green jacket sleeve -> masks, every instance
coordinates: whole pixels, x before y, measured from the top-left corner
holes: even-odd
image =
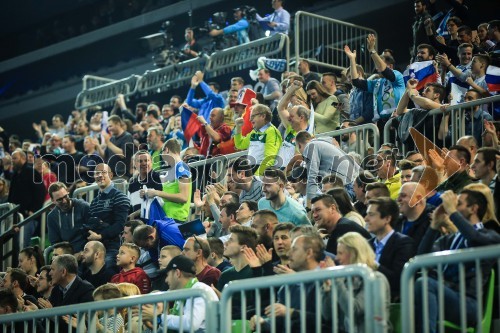
[[[255,132],[253,129],[252,131],[245,136],[244,136],[240,133],[235,135],[234,138],[235,147],[241,150],[248,149],[250,144],[250,140],[251,134]]]

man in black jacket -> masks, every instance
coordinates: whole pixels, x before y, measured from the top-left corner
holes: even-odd
[[[315,225],[321,233],[326,233],[329,237],[326,247],[326,251],[336,254],[337,252],[337,239],[348,232],[357,232],[367,239],[371,239],[371,235],[360,225],[346,218],[342,217],[338,209],[338,206],[335,200],[331,195],[324,194],[314,197],[311,202],[312,204],[311,212]]]
[[[376,236],[369,241],[376,254],[376,261],[379,265],[378,270],[386,276],[391,288],[391,302],[399,302],[400,284],[401,273],[406,262],[415,255],[416,251],[413,239],[394,230],[393,226],[397,220],[399,215],[399,207],[395,201],[387,197],[380,197],[368,201],[367,213],[365,218],[367,230]]]
[[[94,287],[88,282],[77,276],[78,265],[76,258],[72,255],[65,254],[56,257],[52,262],[49,274],[52,279],[53,290],[48,300],[39,298],[39,308],[48,308],[61,306],[65,306],[93,301],[93,295]],[[62,332],[68,332],[68,326],[61,317],[59,320],[59,330]]]
[[[31,166],[26,163],[27,156],[21,149],[16,149],[12,154],[12,160],[13,170],[12,174],[6,174],[6,178],[11,181],[8,202],[20,205],[20,209],[19,211],[26,219],[28,217],[40,209],[43,205],[46,193],[46,189],[43,183],[41,175]],[[30,245],[30,240],[35,234],[37,226],[37,221],[33,221],[24,226],[24,245],[20,248]]]

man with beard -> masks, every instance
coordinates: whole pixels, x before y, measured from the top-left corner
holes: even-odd
[[[198,57],[199,54],[202,50],[201,46],[196,41],[194,32],[193,28],[189,27],[185,29],[185,37],[186,43],[182,49],[180,50],[184,53],[183,54],[181,58],[182,61],[192,59],[196,57]]]
[[[418,47],[417,46],[428,41],[428,38],[426,34],[426,28],[425,23],[426,19],[431,18],[430,14],[426,11],[426,2],[422,0],[415,0],[414,5],[415,15],[415,21],[412,27],[413,33],[413,37],[412,56],[414,60],[417,56],[417,52]]]
[[[97,241],[91,241],[86,244],[82,254],[82,262],[87,268],[81,276],[82,279],[88,281],[96,288],[109,282],[113,276],[116,272],[110,269],[106,265],[105,260],[106,254],[106,250],[104,246],[101,242]]]
[[[37,294],[41,296],[42,298],[47,299],[50,297],[53,287],[51,283],[52,281],[51,277],[49,273],[51,268],[50,269],[50,265],[44,265],[40,270],[36,283],[36,288]]]
[[[273,168],[269,168],[264,171],[264,176],[262,179],[262,190],[264,197],[259,200],[258,205],[259,210],[267,209],[275,213],[279,222],[290,222],[295,225],[310,224],[305,208],[302,206],[295,200],[290,197],[286,196],[284,191],[286,182],[286,178],[284,172],[278,169]]]
[[[131,207],[131,213],[139,214],[140,212],[141,205],[144,199],[140,197],[140,191],[145,184],[147,188],[153,188],[161,191],[162,189],[160,174],[153,170],[151,157],[147,151],[143,150],[137,152],[133,158],[134,169],[139,172],[129,180],[129,186],[127,195],[130,201]]]
[[[258,237],[258,244],[264,245],[267,250],[271,249],[273,245],[273,233],[274,229],[279,223],[277,216],[274,212],[268,209],[261,209],[254,213],[251,226],[253,229],[257,231]]]
[[[110,168],[111,172],[117,176],[122,177],[129,174],[130,161],[134,147],[132,135],[125,130],[125,125],[123,121],[120,117],[114,115],[108,118],[108,126],[107,130],[109,134],[105,132],[101,134],[104,138],[105,144],[104,143],[105,151],[98,145],[99,153],[102,156],[106,156],[106,160]]]
[[[86,236],[82,231],[83,226],[87,221],[90,215],[90,207],[88,203],[82,199],[70,198],[66,185],[60,182],[57,182],[50,185],[48,191],[51,199],[55,206],[49,213],[47,218],[49,242],[53,245],[60,242],[66,241],[71,243],[75,252],[82,251],[86,242]]]

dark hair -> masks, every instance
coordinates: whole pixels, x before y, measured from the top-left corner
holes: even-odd
[[[28,285],[28,274],[21,269],[17,268],[10,268],[6,273],[10,274],[11,282],[16,281],[17,281],[21,290],[25,291]]]
[[[321,183],[322,184],[332,184],[336,187],[344,187],[344,183],[342,179],[338,176],[335,174],[331,174],[322,178]]]
[[[67,134],[63,136],[63,138],[67,138],[70,142],[75,143],[76,141],[73,135],[69,134]]]
[[[492,29],[490,28],[495,28],[500,31],[500,20],[491,20],[493,21],[489,21],[488,24],[489,28]]]
[[[264,177],[268,178],[272,178],[280,180],[284,183],[282,184],[286,184],[287,180],[285,175],[283,171],[275,167],[269,167],[264,170]]]
[[[350,198],[348,193],[347,192],[344,188],[333,188],[328,191],[327,194],[331,195],[335,200],[337,204],[338,209],[342,215],[345,215],[353,211],[356,212],[356,210],[353,206]]]
[[[469,164],[471,159],[471,155],[469,150],[466,148],[462,146],[458,145],[454,145],[449,148],[449,151],[456,150],[457,152],[458,157],[461,158],[465,159],[466,163]]]
[[[133,239],[134,243],[141,247],[144,247],[144,244],[149,236],[153,234],[155,228],[149,225],[139,225],[134,231],[133,235]]]
[[[295,139],[296,143],[304,144],[306,142],[310,141],[313,137],[313,135],[306,130],[301,130],[303,131],[298,132]]]
[[[390,192],[386,184],[384,183],[379,182],[375,182],[366,185],[365,190],[367,192],[373,190],[377,190],[378,192],[378,196],[383,197],[390,197]]]
[[[428,83],[424,86],[426,87],[430,86],[433,87],[434,91],[434,93],[438,93],[440,95],[439,100],[441,102],[445,99],[446,95],[446,88],[442,85],[436,82],[430,82],[432,83]]]
[[[417,50],[420,49],[427,49],[429,54],[429,56],[435,57],[436,55],[436,50],[432,45],[423,43],[424,44],[420,44],[417,46]]]
[[[269,209],[262,209],[257,211],[253,214],[253,218],[254,220],[256,216],[260,216],[267,221],[268,221],[272,224],[277,224],[279,223],[278,218],[275,212]]]
[[[241,156],[229,164],[229,169],[230,167],[233,171],[238,172],[244,171],[246,177],[251,177],[253,174],[252,169],[253,171],[253,167],[249,162],[248,158],[245,156]]]
[[[473,57],[478,58],[481,63],[485,65],[486,68],[490,65],[491,61],[491,60],[490,56],[483,54],[474,54]]]
[[[292,231],[295,227],[296,226],[292,223],[288,222],[281,222],[283,223],[279,223],[274,227],[273,232],[273,238],[277,231],[288,231],[288,232]]]
[[[222,196],[226,195],[230,195],[231,196],[231,200],[230,203],[235,203],[233,204],[239,205],[239,195],[236,193],[232,191],[225,191]]]
[[[27,247],[21,250],[20,253],[25,253],[26,257],[30,258],[34,257],[35,259],[37,270],[39,270],[43,265],[44,267],[45,263],[42,250],[36,245],[32,247]]]
[[[0,306],[3,307],[10,307],[10,308],[13,313],[17,312],[18,304],[17,296],[16,296],[12,290],[2,288],[1,290],[0,288]]]
[[[44,271],[48,272],[46,274],[46,278],[48,282],[51,282],[52,280],[52,278],[50,274],[49,273],[51,269],[51,266],[50,265],[46,265],[40,268],[40,274]]]
[[[322,76],[329,76],[333,77],[334,82],[338,81],[337,80],[337,77],[335,73],[331,72],[325,72],[327,73],[323,73]]]
[[[459,27],[457,31],[458,33],[463,32],[468,35],[472,35],[472,30],[469,26],[463,25]]]
[[[51,198],[52,200],[52,195],[53,193],[58,191],[62,189],[66,189],[67,191],[67,188],[65,184],[61,182],[54,182],[49,186],[48,191],[49,195]]]
[[[224,248],[224,244],[219,238],[215,237],[209,237],[207,240],[209,244],[211,251],[211,252],[215,253],[215,254],[218,258],[222,258],[223,256]]]
[[[158,111],[154,109],[149,109],[151,110],[147,110],[146,113],[147,116],[153,116],[153,118],[158,119],[159,119],[159,115]]]
[[[488,147],[483,147],[479,149],[478,148],[477,154],[481,153],[483,157],[484,163],[487,165],[491,163],[493,163],[493,170],[496,171],[497,156],[500,155],[500,151],[494,148]]]
[[[394,150],[384,149],[386,150],[379,150],[377,154],[382,156],[384,160],[384,161],[389,160],[392,167],[396,167],[396,161],[397,159]]]
[[[410,151],[408,151],[405,156],[405,159],[407,159],[412,156],[417,154],[421,154],[418,151],[414,150]]]
[[[234,225],[230,227],[229,231],[232,233],[236,234],[238,239],[238,244],[243,246],[244,245],[250,248],[255,251],[257,245],[257,241],[258,237],[257,231],[252,228],[240,225]]]
[[[399,217],[399,207],[396,201],[391,199],[390,197],[379,197],[377,198],[373,198],[368,201],[368,205],[377,205],[377,210],[382,218],[389,216],[391,217],[390,225],[394,228],[397,221]]]
[[[446,22],[446,24],[450,21],[454,23],[459,27],[462,25],[462,21],[459,17],[455,16],[451,16]]]
[[[212,82],[214,81],[208,83],[209,86],[213,86],[217,92],[220,91],[220,85],[216,82]]]
[[[315,89],[319,95],[323,97],[325,99],[331,96],[326,89],[319,81],[313,80],[309,82],[306,87],[306,92],[310,90]],[[308,96],[308,102],[310,98]]]
[[[319,201],[322,201],[325,206],[329,207],[333,205],[338,208],[337,202],[336,201],[332,195],[328,194],[321,194],[311,199],[311,204],[313,204]]]
[[[240,203],[240,205],[242,204],[246,204],[249,210],[252,211],[256,212],[258,209],[258,203],[256,201],[250,200],[245,200]]]
[[[479,220],[482,220],[485,214],[486,214],[488,203],[486,198],[481,192],[467,189],[460,191],[460,194],[466,194],[467,196],[466,201],[468,206],[476,204],[478,205],[478,209],[477,213]]]
[[[401,171],[407,170],[411,170],[418,165],[410,160],[404,159],[400,161],[399,160],[398,166]]]
[[[358,186],[363,188],[363,191],[367,191],[364,188],[367,184],[373,183],[377,180],[375,180],[375,176],[370,172],[366,170],[362,171],[361,171],[355,180]]]
[[[130,231],[132,235],[134,231],[138,226],[143,225],[144,225],[144,222],[140,220],[130,220],[125,222],[124,227],[130,227]]]
[[[62,249],[64,254],[68,254],[73,255],[74,253],[74,249],[71,243],[66,241],[65,241],[54,244],[53,247],[55,249]]]
[[[228,217],[232,215],[236,216],[236,211],[238,210],[239,206],[239,204],[231,202],[229,203],[228,203],[222,207],[221,208],[221,212],[224,208],[226,210],[226,214]]]
[[[162,148],[162,152],[165,148],[168,148],[170,152],[176,154],[180,154],[181,150],[181,146],[179,142],[174,138],[170,138],[172,139],[168,139],[164,144]]]

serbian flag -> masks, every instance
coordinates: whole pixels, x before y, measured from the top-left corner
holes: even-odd
[[[487,84],[489,92],[499,92],[500,90],[500,67],[492,66],[491,65],[487,68],[486,73],[486,75],[485,80]]]
[[[438,74],[436,71],[433,61],[424,61],[422,62],[414,62],[404,71],[403,75],[405,84],[407,83],[410,78],[414,77],[419,81],[416,89],[419,90],[423,89],[427,83],[438,82]]]
[[[193,113],[193,112],[186,108],[182,107],[181,114],[181,124],[186,142],[190,142],[192,137],[198,132],[201,127],[200,123],[197,119],[197,114]]]

